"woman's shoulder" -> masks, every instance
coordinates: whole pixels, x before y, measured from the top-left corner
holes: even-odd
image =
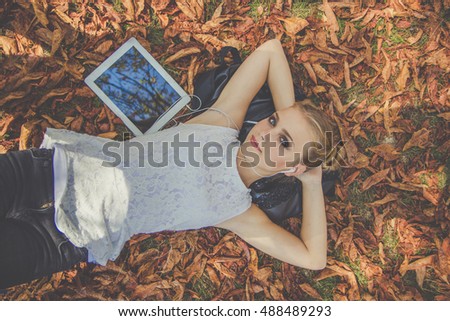
[[[242,128],[242,124],[237,124],[229,115],[222,111],[211,107],[201,114],[194,117],[183,123],[188,124],[207,125],[212,126],[229,128],[238,131]]]

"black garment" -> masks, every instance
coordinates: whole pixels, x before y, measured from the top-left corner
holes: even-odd
[[[53,273],[71,268],[76,263],[87,260],[87,249],[74,246],[62,232],[58,230],[54,222],[55,213],[54,209],[53,178],[53,149],[34,149],[29,150],[8,152],[0,155],[0,289],[27,282]]]

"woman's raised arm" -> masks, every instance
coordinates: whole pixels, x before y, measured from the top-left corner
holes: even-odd
[[[295,101],[295,97],[292,76],[285,54],[280,41],[276,39],[272,39],[259,46],[253,53],[249,55],[239,67],[225,86],[216,102],[211,107],[221,110],[230,115],[237,124],[242,124],[251,101],[267,80],[269,85],[274,102],[274,106],[276,110],[280,110],[290,107]],[[210,118],[208,111],[196,117],[198,122],[208,122]]]
[[[319,270],[325,268],[326,264],[326,245],[325,251],[315,252],[314,250],[308,249],[304,242],[298,237],[272,222],[263,211],[254,204],[245,212],[235,217],[217,225],[215,227],[225,228],[235,233],[247,242],[262,251],[278,259],[293,265],[313,270]],[[324,234],[320,233],[317,235],[308,235],[309,239],[309,243],[323,243]],[[326,234],[325,236],[325,244],[326,242]]]

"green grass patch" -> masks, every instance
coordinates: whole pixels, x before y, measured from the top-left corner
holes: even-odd
[[[123,5],[121,0],[109,0],[111,1],[107,1],[112,4],[115,11],[119,13],[123,13],[125,10],[124,6]]]
[[[157,27],[152,24],[151,26],[147,28],[148,30],[148,35],[147,37],[149,41],[152,45],[159,46],[165,45],[164,44],[164,29],[160,27]],[[159,26],[159,22],[158,20],[158,24]]]
[[[297,17],[299,18],[306,19],[306,18],[314,15],[317,14],[318,10],[317,8],[320,3],[316,1],[311,1],[305,0],[307,1],[295,0],[297,1],[293,1],[291,11],[291,16]]]
[[[352,101],[355,100],[354,105],[353,103],[351,107],[350,105],[350,110],[352,109],[365,99],[365,92],[366,90],[364,84],[360,83],[355,83],[351,88],[347,89],[343,87],[337,90],[340,98],[341,96],[342,102],[343,104],[347,104]]]
[[[337,33],[337,37],[340,39],[344,32],[345,28],[345,20],[342,19],[338,17],[336,17],[339,27],[339,31]]]
[[[358,215],[363,219],[363,223],[368,227],[373,224],[373,216],[371,208],[365,204],[372,203],[375,199],[375,194],[372,188],[365,191],[361,191],[361,184],[369,175],[364,172],[369,172],[364,170],[363,170],[360,175],[357,181],[353,181],[348,188],[348,200],[353,207],[352,212],[353,214]]]
[[[259,21],[263,15],[264,16],[270,15],[271,9],[271,5],[276,2],[273,0],[257,0],[255,1],[251,1],[249,4],[250,10],[248,11],[248,15],[255,21]],[[260,6],[263,10],[263,11],[260,15],[258,12],[258,8],[260,8]]]
[[[368,279],[364,272],[361,270],[360,265],[360,259],[358,258],[355,259],[355,262],[351,262],[349,258],[343,254],[342,248],[341,248],[333,250],[332,255],[339,261],[340,261],[348,265],[351,269],[355,275],[358,282],[361,286],[367,288],[368,283]]]
[[[443,164],[447,162],[448,160],[448,154],[444,152],[439,151],[440,145],[437,145],[431,148],[431,155],[432,155],[434,159],[438,160],[439,162]]]
[[[215,295],[216,289],[214,284],[209,278],[206,273],[203,273],[201,277],[195,281],[195,282],[192,287],[192,290],[198,294],[200,298],[194,300],[207,301],[208,301],[212,299]]]
[[[364,138],[360,136],[356,136],[355,140],[357,144],[363,151],[366,156],[371,157],[375,154],[371,151],[367,149],[378,145],[379,143],[374,133],[370,131],[365,131],[365,133],[367,137],[367,139]]]
[[[314,278],[317,274],[316,271],[305,269],[301,269],[301,273],[306,279],[308,284],[309,284],[316,290],[317,290],[323,299],[329,301],[333,300],[333,293],[335,288],[337,284],[341,282],[341,278],[339,276],[335,276],[318,281],[315,281]]]
[[[410,208],[414,208],[418,205],[416,201],[413,197],[416,196],[416,193],[411,191],[407,191],[401,190],[400,192],[400,196],[398,200],[398,202],[406,207]]]
[[[439,284],[436,280],[439,279],[433,274],[435,274],[430,267],[426,267],[426,275],[424,279],[423,285],[421,293],[423,296],[424,300],[434,300],[434,297],[441,294],[445,292],[445,289],[441,288]]]
[[[220,1],[215,0],[211,0],[207,2],[206,1],[205,16],[205,21],[207,21],[211,20],[212,17],[219,4],[222,2]]]
[[[420,148],[416,146],[413,147],[401,152],[400,160],[405,164],[409,164],[418,156],[423,154],[423,149]]]
[[[337,284],[340,283],[340,277],[336,276],[334,276],[322,280],[317,282],[315,281],[312,282],[311,286],[317,290],[323,299],[327,301],[331,301],[333,300],[333,296],[334,290]]]

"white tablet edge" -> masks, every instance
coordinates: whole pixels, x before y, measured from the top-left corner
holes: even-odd
[[[190,101],[191,99],[184,90],[145,49],[137,40],[136,38],[132,37],[120,47],[109,57],[101,64],[85,79],[85,83],[92,89],[107,106],[113,110],[116,114],[133,133],[135,136],[144,135],[139,129],[115,104],[95,83],[95,80],[107,69],[111,66],[132,47],[135,47],[143,56],[172,87],[180,96],[179,100],[163,114],[159,118],[146,133],[156,132],[160,129]]]

